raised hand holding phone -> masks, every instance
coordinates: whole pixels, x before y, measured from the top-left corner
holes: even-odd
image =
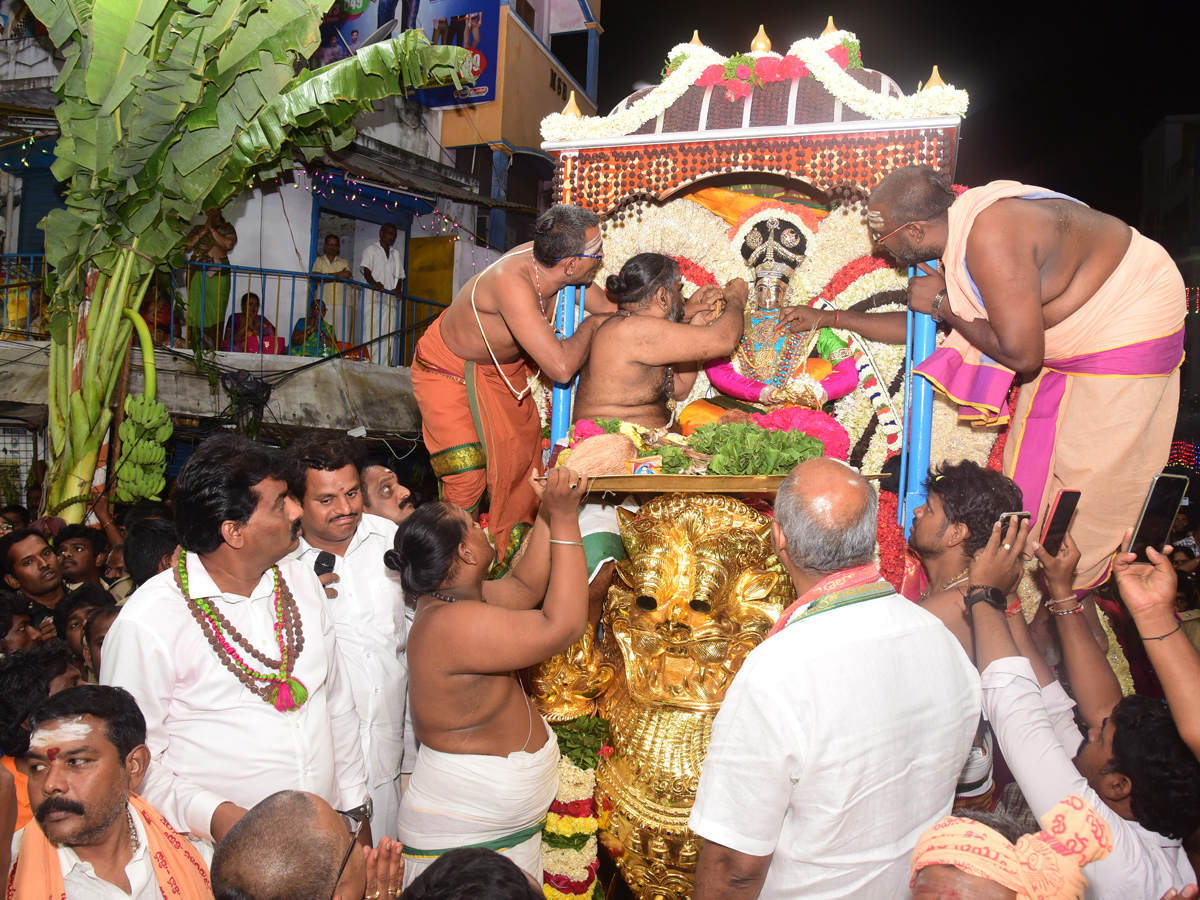
[[[1147,547],[1160,552],[1167,542],[1173,522],[1188,488],[1189,480],[1186,476],[1158,474],[1153,479],[1131,539],[1125,546],[1125,552],[1134,554],[1136,561],[1146,563],[1153,561],[1147,554]]]

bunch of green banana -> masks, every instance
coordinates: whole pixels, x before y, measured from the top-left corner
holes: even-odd
[[[113,500],[122,503],[132,503],[142,499],[157,500],[165,489],[166,453],[164,445],[174,430],[164,404],[150,400],[143,394],[136,396],[126,396],[125,417],[120,426],[121,452],[117,465]]]

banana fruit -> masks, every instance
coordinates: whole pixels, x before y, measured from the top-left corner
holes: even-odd
[[[125,417],[120,426],[121,453],[117,463],[115,487],[113,493],[113,500],[120,503],[133,503],[143,499],[158,500],[165,489],[166,453],[164,445],[174,431],[168,412],[162,403],[150,401],[143,395],[125,397]]]

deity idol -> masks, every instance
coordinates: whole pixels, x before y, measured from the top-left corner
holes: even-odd
[[[705,369],[713,386],[727,396],[761,407],[800,406],[815,410],[850,393],[858,385],[858,376],[849,346],[828,327],[797,334],[778,330],[781,308],[804,299],[789,295],[789,284],[795,270],[805,258],[807,239],[798,219],[794,221],[782,204],[770,203],[758,208],[742,226],[741,255],[755,275],[753,302],[746,307],[744,337],[730,360],[712,360]]]

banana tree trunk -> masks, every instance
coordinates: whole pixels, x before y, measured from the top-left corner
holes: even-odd
[[[46,514],[59,516],[69,523],[82,523],[92,499],[99,458],[113,420],[113,394],[130,347],[134,324],[124,311],[137,311],[154,274],[140,276],[135,240],[133,248],[122,248],[111,276],[100,273],[91,286],[91,298],[77,301],[62,340],[54,339],[51,348],[50,383],[50,464],[47,477]]]

